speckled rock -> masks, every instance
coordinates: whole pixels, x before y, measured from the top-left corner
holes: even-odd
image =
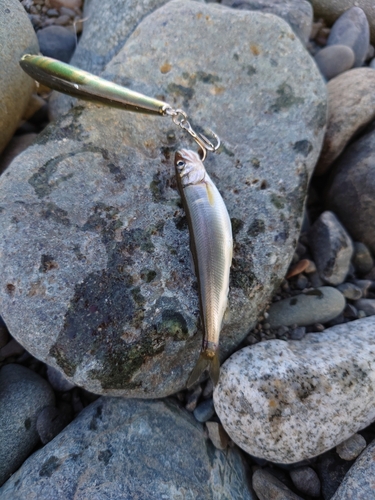
[[[205,438],[202,424],[197,423],[194,418],[171,401],[150,401],[126,400],[119,398],[101,398],[86,409],[61,433],[54,440],[38,451],[14,474],[0,490],[1,500],[79,500],[112,498],[118,500],[136,499],[149,500],[159,499],[214,500],[222,499],[241,500],[256,500],[247,483],[245,465],[238,450],[232,448],[223,452],[218,450]]]
[[[4,483],[12,473],[16,471],[33,450],[40,440],[36,427],[37,416],[43,408],[54,403],[54,394],[52,389],[46,381],[34,372],[20,365],[9,364],[0,369],[0,484]]]
[[[267,321],[273,329],[282,326],[290,326],[295,324],[299,326],[305,326],[317,323],[324,323],[336,317],[344,310],[345,304],[345,298],[338,290],[332,287],[320,287],[304,294],[297,295],[291,298],[284,299],[278,302],[272,303],[268,311],[269,316]]]
[[[316,54],[314,58],[323,76],[328,80],[329,80],[352,68],[355,58],[353,50],[349,47],[342,45],[334,45],[325,47]]]
[[[314,498],[320,496],[320,482],[319,477],[315,471],[315,470],[307,466],[303,466],[290,471],[290,476],[296,488],[302,493],[310,496]]]
[[[332,498],[332,500],[367,500],[373,498],[374,494],[375,457],[375,441],[373,441],[359,457],[346,475],[343,481]]]
[[[333,169],[328,185],[325,202],[328,209],[334,211],[340,219],[345,222],[345,227],[353,239],[364,243],[375,254],[375,228],[374,224],[375,210],[374,192],[375,188],[375,129],[350,145],[336,163]]]
[[[355,55],[354,67],[361,67],[365,60],[368,50],[370,42],[369,33],[369,25],[364,11],[361,8],[353,6],[342,14],[332,27],[327,42],[327,46],[341,45],[345,45],[351,48]]]
[[[353,5],[362,9],[365,13],[370,26],[371,39],[373,44],[375,43],[375,9],[373,0],[351,0],[309,0],[313,6],[315,18],[324,18],[328,23],[333,24],[344,12],[353,7]]]
[[[274,14],[284,19],[291,27],[295,33],[305,45],[307,42],[311,32],[313,17],[313,11],[310,3],[306,0],[222,0],[220,4],[239,9],[258,11]]]
[[[361,129],[375,118],[375,72],[370,68],[355,68],[340,75],[328,82],[327,86],[329,109],[327,129],[320,158],[315,169],[315,175],[323,175],[330,167],[334,161],[342,152],[348,143],[355,135]],[[350,206],[346,202],[345,206]]]
[[[18,63],[23,54],[27,52],[38,53],[38,44],[36,36],[32,26],[24,9],[18,0],[0,0],[0,65],[1,69],[0,76],[0,108],[1,112],[0,129],[0,153],[3,151],[15,131],[28,102],[34,88],[34,81],[23,72]]]
[[[366,440],[361,434],[355,434],[345,441],[341,443],[336,447],[336,451],[340,457],[344,460],[350,461],[355,459],[366,447]]]
[[[18,136],[16,135],[12,137],[7,146],[4,150],[0,157],[0,174],[2,174],[10,164],[16,156],[29,147],[37,135],[36,133],[29,133]]]
[[[223,426],[233,441],[251,455],[279,463],[293,463],[316,456],[335,446],[375,420],[375,409],[372,403],[375,386],[375,319],[371,317],[335,326],[320,333],[311,333],[299,341],[271,340],[247,347],[233,354],[222,366],[220,380],[214,392],[215,409]]]
[[[198,293],[190,264],[188,230],[175,181],[173,161],[174,151],[181,146],[195,148],[193,141],[167,118],[148,116],[89,105],[76,108],[39,136],[38,143],[17,158],[0,180],[1,234],[1,311],[12,335],[37,357],[58,369],[73,383],[95,393],[136,397],[162,397],[182,389],[197,359],[201,345]],[[224,198],[233,224],[235,247],[229,294],[229,310],[221,334],[221,353],[227,357],[255,324],[258,315],[285,273],[299,232],[308,181],[323,138],[325,114],[325,86],[312,60],[287,24],[275,16],[226,8],[218,5],[174,0],[145,18],[107,69],[107,76],[149,95],[162,95],[166,101],[189,112],[195,122],[213,128],[224,141],[219,154],[210,154],[205,164]],[[246,40],[251,50],[241,51]],[[275,72],[274,62],[284,70]],[[132,67],[132,80],[125,76]],[[284,73],[293,70],[293,80]]]
[[[334,213],[330,211],[324,211],[314,223],[309,232],[309,238],[310,246],[317,269],[322,280],[331,285],[337,285],[343,283],[348,274],[353,253],[353,244],[351,238]]]
[[[253,474],[252,484],[255,492],[260,500],[302,500],[302,498],[294,493],[278,479],[269,472],[265,470],[259,469]]]

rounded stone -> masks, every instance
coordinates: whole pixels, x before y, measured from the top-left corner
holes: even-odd
[[[3,367],[0,372],[0,484],[7,480],[10,475],[16,471],[33,450],[39,441],[39,437],[36,427],[37,418],[41,410],[48,405],[53,405],[55,400],[53,390],[46,381],[34,372],[20,365],[8,364]]]
[[[373,196],[375,188],[375,129],[349,146],[335,164],[328,182],[328,187],[325,200],[326,207],[336,213],[340,220],[345,221],[345,227],[351,236],[353,240],[363,242],[371,252],[375,254],[375,228],[374,224],[375,212],[375,204]],[[373,76],[375,85],[375,71]]]
[[[314,173],[317,175],[321,175],[327,172],[335,160],[342,152],[349,142],[355,135],[375,118],[375,72],[370,68],[356,68],[346,72],[329,81],[327,85],[329,107],[327,131],[324,140],[322,151]],[[350,203],[344,203],[348,207]]]
[[[317,53],[314,58],[323,76],[328,80],[329,80],[352,68],[354,63],[355,57],[353,50],[351,48],[344,45],[333,45],[331,46],[327,46]]]
[[[370,43],[369,24],[363,10],[358,7],[352,7],[341,15],[332,27],[327,42],[327,46],[343,45],[351,48],[355,54],[354,67],[361,67],[363,64],[366,58]]]
[[[49,26],[37,31],[37,35],[41,53],[46,56],[68,63],[73,55],[76,45],[76,39],[74,34],[70,31],[62,26]]]
[[[310,496],[314,498],[320,496],[320,489],[321,487],[319,477],[315,471],[311,467],[305,466],[291,470],[289,474],[295,486],[300,492]]]
[[[204,401],[197,406],[194,411],[194,416],[198,422],[205,422],[212,418],[215,413],[214,405],[212,399],[207,399],[209,400]]]
[[[119,398],[100,398],[86,409],[52,441],[36,452],[7,482],[0,490],[1,500],[23,500],[28,497],[42,500],[126,499],[140,499],[144,500],[182,498],[212,500],[220,498],[229,498],[233,500],[256,500],[247,483],[247,471],[239,450],[232,448],[223,452],[216,449],[204,435],[203,426],[173,401],[150,401],[126,400]]]
[[[268,471],[261,469],[259,469],[254,472],[252,480],[252,485],[259,499],[260,500],[302,500],[302,498],[294,493],[281,481]]]
[[[324,323],[331,320],[340,314],[345,309],[345,297],[336,288],[330,287],[321,287],[311,291],[273,303],[268,310],[269,315],[268,322],[272,328],[277,328],[281,326],[293,326],[291,325],[306,326],[318,323]]]
[[[188,229],[176,185],[173,161],[174,152],[182,147],[196,148],[194,142],[167,117],[151,116],[83,103],[39,134],[38,143],[18,157],[0,180],[1,269],[0,308],[12,335],[32,354],[61,371],[69,381],[94,393],[131,397],[163,397],[183,389],[200,352],[202,336],[196,280],[190,266]],[[236,250],[231,270],[228,313],[221,333],[220,348],[223,358],[229,355],[248,333],[285,272],[299,232],[308,182],[322,143],[326,113],[325,85],[313,61],[288,25],[276,16],[232,9],[219,5],[173,0],[144,18],[108,65],[104,77],[150,96],[161,96],[174,107],[187,109],[193,123],[211,128],[223,138],[222,150],[208,156],[205,165],[226,202],[234,230]],[[285,77],[288,72],[293,70],[293,80]]]
[[[365,244],[360,242],[354,242],[354,247],[353,264],[356,270],[359,274],[364,275],[370,272],[374,265],[374,261],[369,250]]]
[[[352,300],[357,300],[361,298],[362,296],[362,292],[361,288],[352,283],[343,283],[337,286],[338,290],[343,294],[345,298]]]
[[[367,316],[371,316],[375,315],[375,299],[366,298],[362,298],[362,299],[357,300],[354,304],[357,309],[365,312]]]
[[[43,445],[49,442],[63,430],[70,421],[65,414],[64,414],[57,408],[53,406],[48,406],[42,410],[38,416],[36,424],[37,431],[41,441]]]
[[[320,333],[307,334],[301,341],[286,341],[277,340],[262,342],[236,352],[223,364],[219,382],[214,391],[214,403],[217,414],[227,433],[236,444],[251,455],[278,463],[292,463],[311,458],[325,452],[373,422],[375,415],[373,402],[375,357],[375,319],[371,317],[335,326]]]
[[[19,0],[0,0],[0,65],[1,69],[0,78],[0,107],[1,111],[0,130],[0,153],[2,152],[14,133],[25,109],[34,88],[34,82],[21,68],[18,62],[24,53],[38,53],[39,49],[37,39],[33,28],[24,9]]]
[[[366,447],[366,441],[364,437],[359,434],[355,434],[345,441],[341,443],[336,447],[336,451],[341,459],[349,461],[356,459],[360,454]]]

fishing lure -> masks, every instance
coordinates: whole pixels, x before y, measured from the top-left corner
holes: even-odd
[[[207,173],[203,164],[208,151],[216,151],[220,145],[220,138],[215,133],[216,146],[205,135],[196,133],[191,126],[184,111],[180,109],[175,109],[167,103],[141,94],[69,65],[44,56],[25,54],[19,64],[32,78],[55,90],[89,101],[137,112],[171,117],[174,123],[189,133],[200,147],[201,157],[194,151],[183,149],[175,153],[175,166],[178,185],[189,225],[190,243],[199,288],[200,310],[204,333],[201,352],[198,361],[187,382],[188,387],[194,385],[207,368],[215,386],[219,378],[220,364],[218,352],[221,324],[226,309],[229,286],[229,277],[233,245],[230,219],[224,202],[219,192]]]

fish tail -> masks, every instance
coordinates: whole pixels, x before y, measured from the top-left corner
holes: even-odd
[[[218,351],[216,351],[213,357],[207,357],[207,354],[205,352],[201,352],[196,365],[191,373],[187,382],[187,388],[189,389],[198,382],[200,378],[204,371],[208,369],[209,374],[212,381],[215,386],[217,385],[219,379],[220,369],[220,363],[219,358]]]

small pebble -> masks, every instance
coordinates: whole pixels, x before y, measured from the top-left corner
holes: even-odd
[[[199,385],[191,391],[188,395],[187,399],[187,403],[185,407],[188,411],[192,412],[196,409],[198,401],[202,393],[202,389],[201,385]]]
[[[254,472],[252,479],[252,485],[255,492],[260,500],[302,500],[302,498],[294,493],[278,479],[269,472],[265,470],[259,469]]]
[[[65,378],[57,369],[50,366],[47,366],[47,377],[51,385],[54,389],[55,390],[59,392],[65,392],[71,390],[71,389],[76,386],[67,380]]]
[[[300,492],[304,494],[309,495],[315,498],[320,496],[320,489],[321,487],[319,478],[316,472],[310,467],[305,466],[290,471],[290,476],[295,486]]]
[[[327,42],[327,46],[341,45],[345,45],[351,48],[355,54],[354,67],[359,67],[363,65],[368,51],[370,41],[369,24],[366,15],[362,9],[358,7],[352,7],[344,12],[335,22],[332,27]]]
[[[358,319],[362,319],[366,317],[367,316],[365,312],[362,310],[358,310]]]
[[[344,45],[334,45],[330,46],[327,46],[318,52],[315,56],[315,61],[325,79],[329,80],[352,68],[355,60],[355,55],[352,49]]]
[[[75,11],[66,7],[61,7],[60,10],[60,14],[62,15],[66,15],[71,18],[74,18],[76,15]]]
[[[375,54],[375,48],[374,46],[370,44],[368,50],[368,51],[366,55],[366,61],[368,61],[372,60]]]
[[[295,284],[295,285],[298,290],[304,290],[307,286],[309,281],[307,277],[305,275],[301,274],[297,277]]]
[[[300,242],[298,242],[297,245],[296,250],[295,250],[297,254],[299,257],[300,258],[305,255],[307,251],[307,247],[303,244]]]
[[[367,297],[369,292],[373,290],[375,288],[374,285],[373,281],[369,280],[353,280],[353,284],[360,289],[362,293],[362,297],[365,298]]]
[[[70,9],[74,9],[81,8],[82,6],[83,0],[49,0],[50,5],[55,8],[57,8],[66,7]]]
[[[365,316],[370,316],[375,315],[375,299],[369,299],[363,298],[365,299],[360,299],[354,303],[355,307],[360,311],[362,311],[367,315]]]
[[[369,68],[375,69],[375,58],[371,60],[369,64]]]
[[[296,328],[295,328],[290,331],[289,338],[292,340],[300,340],[305,336],[306,332],[306,327],[298,327]]]
[[[222,425],[216,422],[206,422],[207,429],[209,438],[217,449],[222,450],[227,449],[228,445],[230,439],[228,435],[225,431]]]
[[[25,352],[25,350],[15,339],[11,339],[5,346],[0,349],[0,359],[6,359],[10,357],[17,356],[19,356]]]
[[[366,441],[362,435],[358,434],[354,434],[353,436],[341,443],[336,447],[336,451],[341,459],[349,461],[356,459],[359,455],[366,447]]]
[[[59,26],[65,26],[69,23],[70,19],[70,16],[68,15],[60,15],[59,17],[55,19],[55,24]]]
[[[324,285],[324,283],[319,275],[320,274],[316,271],[309,274],[309,280],[311,284],[314,288],[318,288]]]
[[[75,413],[75,415],[79,414],[83,409],[84,407],[80,397],[79,390],[77,387],[72,390],[72,399],[71,401],[74,413]]]
[[[360,288],[354,284],[352,283],[345,282],[337,286],[338,290],[348,299],[353,300],[357,300],[361,298],[362,296],[362,292]]]
[[[351,464],[343,460],[333,451],[330,451],[321,457],[317,465],[319,476],[321,483],[321,489],[323,500],[330,500],[333,496],[335,492],[340,485],[351,466]]]
[[[297,258],[299,261],[297,264],[293,265],[293,266],[287,274],[285,279],[288,279],[301,273],[305,271],[305,270],[308,266],[310,261],[306,259],[299,260],[299,257],[297,253]]]
[[[364,275],[370,272],[374,265],[374,262],[370,252],[367,246],[360,242],[353,242],[354,250],[352,261],[356,271],[360,274]]]
[[[40,438],[43,445],[49,442],[63,430],[69,422],[66,415],[62,414],[59,409],[58,409],[53,406],[47,406],[42,410],[38,416],[36,423],[36,428]]]
[[[309,260],[309,265],[306,267],[305,272],[306,273],[308,274],[313,273],[317,271],[315,263],[311,260]]]
[[[213,383],[211,378],[209,378],[206,383],[202,393],[202,397],[205,399],[211,398],[213,393],[214,388]]]
[[[201,422],[205,422],[212,418],[215,413],[214,405],[212,399],[207,399],[209,400],[204,401],[198,405],[195,409],[193,413],[197,421]]]
[[[69,62],[74,52],[76,45],[76,40],[74,34],[62,26],[49,26],[38,31],[37,35],[40,47],[40,51],[43,55],[57,59],[64,62]]]
[[[347,304],[344,310],[344,314],[343,312],[344,317],[350,319],[350,320],[354,320],[358,318],[358,310],[351,304]]]

